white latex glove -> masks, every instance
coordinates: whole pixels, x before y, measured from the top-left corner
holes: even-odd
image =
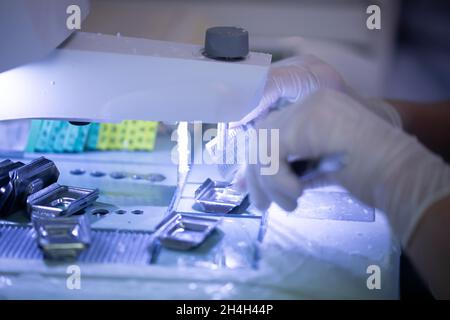
[[[253,120],[263,117],[281,101],[295,102],[305,97],[321,88],[331,88],[337,90],[345,90],[346,86],[344,81],[335,69],[318,58],[312,55],[306,55],[304,56],[297,56],[273,63],[269,72],[263,96],[257,107],[250,113],[238,122],[233,123],[232,126],[241,125]]]
[[[312,55],[305,55],[303,56],[297,56],[276,62],[271,66],[262,99],[255,109],[238,122],[231,123],[229,127],[234,127],[242,125],[252,121],[263,119],[272,110],[276,108],[281,102],[288,102],[292,103],[300,100],[306,97],[320,89],[332,89],[350,94],[358,100],[362,100],[345,82],[339,73],[330,65]],[[395,126],[401,127],[401,123],[400,118],[395,109],[386,103],[376,100],[372,100],[365,105],[372,111]]]
[[[304,100],[279,111],[275,111],[257,125],[257,128],[279,129],[280,140],[279,144],[280,162],[278,173],[271,175],[261,175],[261,168],[260,164],[248,165],[245,175],[245,184],[250,194],[250,199],[255,206],[263,210],[267,209],[272,201],[287,211],[296,209],[298,198],[305,187],[293,173],[285,160],[289,155],[305,159],[338,152],[347,152],[348,162],[345,168],[326,177],[325,182],[339,183],[362,201],[387,213],[394,230],[406,244],[425,209],[444,196],[450,194],[450,167],[418,142],[416,138],[408,135],[375,115],[357,101],[347,95],[330,90],[321,90]]]

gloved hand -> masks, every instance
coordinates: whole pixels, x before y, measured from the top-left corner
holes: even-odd
[[[303,56],[297,56],[276,62],[271,66],[262,99],[255,109],[238,122],[230,123],[231,128],[245,124],[251,121],[257,121],[263,119],[271,110],[275,109],[284,102],[288,102],[292,103],[300,100],[306,97],[320,89],[332,89],[349,94],[358,100],[362,100],[345,82],[341,76],[333,67],[312,55],[307,55]],[[369,100],[365,105],[372,111],[385,120],[396,126],[401,127],[401,123],[400,118],[395,109],[386,103],[378,100]]]
[[[297,204],[297,200],[305,187],[293,173],[286,161],[288,156],[294,156],[302,159],[313,158],[337,152],[345,152],[347,156],[347,164],[344,169],[329,175],[322,182],[331,182],[340,184],[362,201],[386,212],[394,230],[406,244],[425,209],[444,196],[450,194],[450,168],[440,158],[429,151],[414,138],[376,116],[360,103],[349,96],[332,90],[321,90],[302,101],[270,114],[267,118],[258,124],[256,128],[279,129],[279,171],[273,175],[261,175],[262,166],[258,164],[248,164],[245,176],[245,184],[250,194],[250,199],[255,206],[263,210],[267,209],[272,201],[288,211],[294,210]]]
[[[337,71],[332,67],[313,55],[306,55],[304,56],[297,56],[273,63],[270,69],[262,99],[256,108],[250,113],[238,122],[232,123],[232,127],[244,124],[250,121],[264,117],[273,108],[280,102],[284,101],[291,102],[295,102],[305,97],[321,88],[330,88],[338,90],[345,90],[346,84]]]

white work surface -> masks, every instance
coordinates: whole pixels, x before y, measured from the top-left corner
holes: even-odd
[[[391,242],[386,231],[387,224],[382,215],[378,215],[374,223],[339,221],[329,221],[299,218],[294,215],[273,212],[270,217],[268,230],[262,246],[262,255],[258,270],[217,270],[205,268],[168,268],[164,266],[88,265],[80,265],[82,272],[81,290],[67,290],[66,285],[66,266],[50,267],[41,262],[11,261],[1,261],[0,290],[0,298],[63,299],[81,298],[122,299],[263,299],[269,298],[282,299],[315,298],[398,298],[398,250]],[[380,265],[382,283],[381,290],[368,290],[366,286],[366,267],[373,264]]]

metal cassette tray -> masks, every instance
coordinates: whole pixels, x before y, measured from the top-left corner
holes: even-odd
[[[200,217],[177,213],[163,225],[161,227],[158,237],[158,239],[163,246],[170,249],[181,250],[188,250],[196,247],[203,243],[216,227],[220,223],[220,219]]]
[[[42,250],[46,258],[52,260],[73,260],[77,258],[80,253],[90,245],[91,239],[89,221],[86,215],[76,215],[69,217],[59,217],[55,218],[36,215],[37,216],[33,216],[33,223],[37,236],[38,245]]]
[[[68,216],[80,211],[92,204],[97,199],[99,195],[98,189],[91,189],[67,186],[65,186],[55,183],[29,196],[27,200],[27,208],[30,215],[35,214],[45,215],[52,217]]]
[[[195,199],[196,203],[201,210],[205,212],[216,213],[229,213],[238,209],[244,203],[247,198],[247,194],[240,192],[237,190],[233,189],[231,184],[227,182],[215,181],[208,178],[195,192]]]

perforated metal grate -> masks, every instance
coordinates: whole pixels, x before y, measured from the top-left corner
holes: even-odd
[[[148,264],[150,260],[150,253],[148,249],[152,241],[152,234],[148,232],[117,230],[92,230],[92,245],[80,255],[77,261],[85,263],[115,263],[139,265]],[[43,259],[43,255],[37,244],[35,230],[30,226],[26,225],[0,224],[0,259],[19,259],[38,260]]]

